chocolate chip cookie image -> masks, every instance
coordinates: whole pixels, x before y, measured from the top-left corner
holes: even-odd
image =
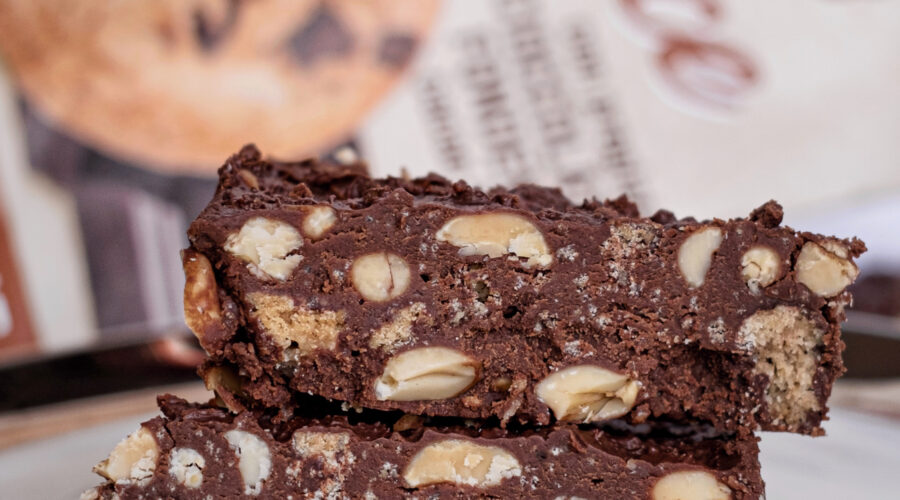
[[[277,157],[289,158],[312,154],[335,146],[350,135],[354,127],[400,78],[430,29],[440,2],[411,0],[358,2],[220,0],[112,2],[90,0],[74,3],[56,0],[11,0],[0,3],[0,53],[29,102],[73,136],[117,158],[171,170],[212,173],[222,159],[251,139]]]

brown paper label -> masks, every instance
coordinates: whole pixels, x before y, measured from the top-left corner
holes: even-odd
[[[36,347],[36,339],[30,321],[20,280],[6,227],[2,210],[0,210],[0,358],[15,356],[34,351]]]

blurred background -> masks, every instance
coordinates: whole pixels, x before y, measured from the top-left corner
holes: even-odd
[[[900,443],[900,125],[900,3],[875,0],[728,1],[724,0],[486,0],[374,0],[368,1],[184,0],[128,1],[0,0],[0,381],[0,466],[65,441],[90,454],[71,432],[92,424],[103,445],[98,455],[59,465],[76,475],[74,493],[91,484],[89,468],[154,406],[154,394],[170,389],[200,399],[206,397],[193,372],[201,356],[182,322],[180,250],[187,245],[185,229],[214,193],[216,169],[245,143],[255,142],[265,154],[278,159],[329,156],[365,158],[375,175],[439,173],[483,186],[524,182],[558,185],[572,198],[631,196],[646,215],[667,207],[679,216],[740,217],[773,197],[785,206],[785,223],[799,229],[862,239],[868,244],[845,329],[847,374],[834,392],[835,416],[879,415],[864,426]],[[770,488],[799,474],[762,463]],[[819,479],[824,498],[847,498],[820,480],[823,469],[807,468],[799,476]],[[807,459],[827,460],[811,445],[783,441],[785,451],[810,446]],[[23,482],[22,473],[0,467],[0,484]],[[53,498],[59,490],[48,490],[19,497]],[[879,472],[870,466],[856,475],[860,482]],[[845,419],[834,428],[866,432]],[[900,466],[897,453],[881,461]]]

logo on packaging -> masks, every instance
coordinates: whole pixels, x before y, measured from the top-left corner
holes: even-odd
[[[631,38],[653,55],[655,75],[653,86],[663,100],[682,111],[708,118],[725,115],[742,106],[759,80],[759,70],[749,55],[719,39],[723,14],[720,0],[620,0],[619,5],[625,21],[621,25]]]

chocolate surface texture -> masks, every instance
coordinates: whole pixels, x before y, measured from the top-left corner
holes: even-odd
[[[782,209],[773,201],[760,206],[745,219],[698,221],[662,211],[644,219],[626,198],[572,204],[557,190],[528,185],[485,192],[441,177],[371,179],[362,165],[266,162],[249,146],[221,167],[218,193],[189,229],[190,248],[183,253],[186,274],[185,315],[210,358],[202,370],[207,382],[232,409],[275,409],[277,421],[293,417],[296,394],[313,393],[358,407],[429,416],[494,419],[501,425],[547,425],[555,421],[594,423],[619,417],[635,425],[652,419],[708,423],[721,430],[747,434],[759,429],[819,434],[833,380],[842,373],[840,325],[851,296],[845,289],[859,274],[853,260],[865,250],[864,243],[796,231],[781,225]]]
[[[236,415],[219,407],[189,404],[170,395],[159,398],[164,416],[150,420],[122,442],[96,470],[110,480],[84,493],[81,499],[180,498],[367,498],[563,498],[670,499],[679,498],[740,499],[759,498],[762,494],[756,437],[707,437],[694,433],[679,437],[664,429],[640,433],[562,425],[526,432],[469,426],[434,426],[424,421],[411,425],[400,419],[391,427],[382,423],[350,422],[353,417],[295,418],[276,426],[249,410]]]

